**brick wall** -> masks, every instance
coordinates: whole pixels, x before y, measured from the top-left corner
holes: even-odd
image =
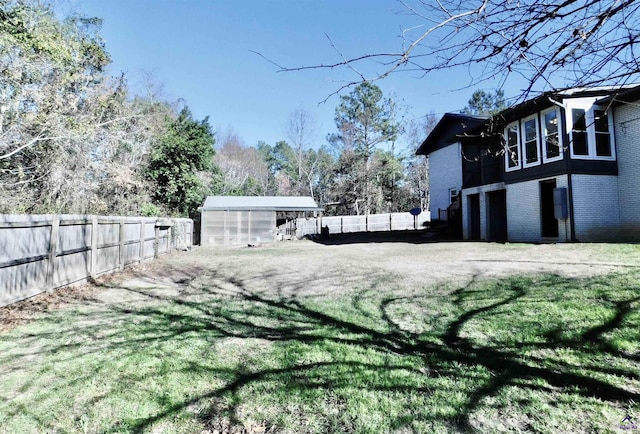
[[[554,178],[542,179],[512,184],[507,187],[508,240],[514,242],[528,242],[553,241],[556,239],[543,239],[541,235],[541,215],[540,192],[540,181]],[[557,241],[562,242],[570,240],[570,219],[565,220],[560,220],[558,225],[559,233]],[[556,187],[567,187],[567,177],[565,175],[556,177]]]
[[[507,211],[507,234],[509,242],[565,242],[570,240],[570,220],[560,220],[558,224],[559,238],[542,238],[541,229],[540,181],[556,179],[556,187],[567,187],[567,175],[552,178],[548,178],[506,185],[501,183],[465,189],[463,196],[463,238],[470,239],[468,195],[479,193],[480,203],[480,221],[481,239],[485,240],[488,238],[487,193],[495,190],[506,189]]]
[[[449,190],[454,188],[460,191],[462,184],[462,168],[460,144],[456,143],[429,154],[430,210],[432,220],[438,220],[438,209],[446,209],[450,203],[450,199]]]
[[[618,192],[618,177],[614,176],[572,175],[573,187],[573,196],[576,239],[581,242],[616,241],[620,239],[620,222]]]
[[[615,137],[619,172],[618,183],[618,193],[620,208],[620,226],[624,241],[640,241],[640,104],[627,104],[616,108],[614,112],[615,128]]]

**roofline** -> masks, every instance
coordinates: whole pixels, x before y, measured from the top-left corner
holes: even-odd
[[[511,107],[504,109],[493,117],[501,124],[511,122],[518,119],[524,114],[537,111],[541,109],[555,105],[560,101],[576,98],[581,98],[593,96],[602,96],[603,92],[610,94],[595,102],[598,104],[616,96],[630,92],[639,87],[636,83],[635,85],[617,86],[579,87],[548,91]]]
[[[616,107],[626,103],[637,101],[640,99],[640,85],[636,83],[633,87],[622,89],[604,98],[597,100],[595,104],[604,105],[608,105],[614,107]]]
[[[418,148],[415,153],[415,155],[426,155],[440,148],[432,149],[427,145],[431,138],[441,133],[439,131],[443,126],[445,120],[449,120],[450,118],[454,118],[462,120],[475,121],[480,125],[486,122],[489,118],[485,116],[479,116],[453,112],[446,112],[441,118],[436,125],[431,131],[427,137]],[[455,141],[448,141],[453,137],[449,137],[442,141],[442,142],[450,144],[455,143]],[[477,125],[470,128],[469,130],[474,130],[477,126]]]

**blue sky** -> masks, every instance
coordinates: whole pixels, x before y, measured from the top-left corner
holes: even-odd
[[[276,67],[251,51],[256,51],[284,66],[300,66],[339,61],[340,55],[331,46],[326,34],[346,57],[377,51],[397,51],[401,45],[400,32],[421,22],[406,14],[401,3],[391,0],[207,0],[72,0],[68,5],[69,9],[105,19],[101,33],[113,60],[110,71],[114,76],[124,71],[133,90],[141,83],[143,72],[150,72],[158,83],[163,83],[167,99],[183,98],[197,119],[208,117],[215,130],[223,131],[230,127],[250,146],[261,140],[271,144],[286,138],[286,126],[291,113],[298,107],[305,107],[315,118],[318,145],[324,143],[327,134],[336,131],[332,116],[340,98],[335,96],[321,102],[356,75],[347,70],[311,70],[296,72],[278,72]],[[377,83],[387,95],[393,94],[400,103],[409,106],[408,118],[417,118],[431,111],[437,114],[463,109],[474,88],[454,91],[469,84],[470,78],[465,71],[449,71],[420,79],[417,73],[399,73]],[[518,92],[505,88],[506,97]],[[481,87],[490,90],[491,83],[484,83]]]

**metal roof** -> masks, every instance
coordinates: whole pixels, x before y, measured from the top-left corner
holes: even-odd
[[[205,201],[203,206],[199,209],[200,211],[223,210],[242,210],[247,211],[251,210],[274,211],[322,211],[311,197],[275,196],[208,196]]]

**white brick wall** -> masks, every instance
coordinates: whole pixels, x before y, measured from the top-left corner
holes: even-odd
[[[449,190],[453,188],[460,191],[462,184],[462,166],[460,144],[456,143],[429,154],[430,209],[432,220],[438,220],[438,209],[446,209],[450,203],[450,197]]]
[[[559,221],[559,237],[551,239],[542,238],[541,231],[540,181],[555,179],[557,187],[567,187],[567,176],[563,175],[552,178],[547,178],[507,185],[501,183],[465,189],[463,193],[463,239],[470,239],[468,195],[479,193],[480,201],[480,219],[481,239],[486,241],[488,234],[487,202],[486,193],[497,190],[506,189],[507,211],[507,234],[509,242],[538,242],[551,241],[564,242],[570,240],[570,219]]]
[[[640,104],[627,104],[616,108],[614,112],[615,130],[615,135],[619,173],[618,182],[618,195],[620,207],[619,215],[621,232],[625,241],[640,241]]]
[[[543,239],[541,235],[541,215],[540,192],[540,181],[555,178],[545,178],[536,180],[507,185],[507,198],[508,240],[514,242],[537,242],[546,240],[551,241],[556,239]],[[559,221],[559,234],[557,241],[562,242],[570,240],[570,219]],[[555,177],[556,181],[556,187],[567,187],[567,177],[564,175]]]
[[[508,229],[508,240],[512,242],[523,241],[537,241],[541,238],[540,207],[540,200],[539,181],[531,181],[508,185],[507,190],[507,207]]]
[[[462,205],[463,215],[462,219],[463,227],[463,239],[467,240],[470,239],[471,233],[470,227],[471,223],[468,196],[474,194],[479,194],[480,222],[480,240],[488,240],[488,212],[487,208],[488,204],[486,193],[498,190],[505,189],[504,183],[494,183],[496,184],[491,184],[474,187],[463,190],[462,201]]]
[[[615,241],[620,239],[620,222],[618,192],[618,176],[572,175],[573,191],[574,215],[575,221],[576,239],[581,242]]]

